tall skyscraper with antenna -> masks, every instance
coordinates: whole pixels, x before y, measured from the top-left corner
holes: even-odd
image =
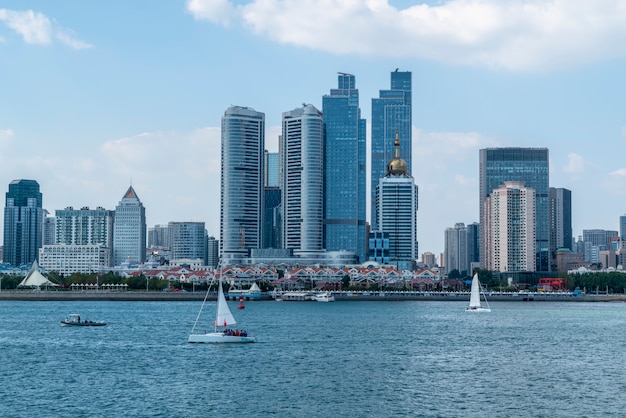
[[[400,151],[400,158],[406,162],[409,175],[411,173],[412,157],[412,73],[407,71],[401,71],[397,69],[391,73],[391,85],[389,90],[380,90],[379,97],[372,99],[371,142],[371,209],[372,231],[378,228],[375,212],[376,186],[380,178],[386,174],[386,164],[395,157],[394,139],[397,131],[401,140]]]

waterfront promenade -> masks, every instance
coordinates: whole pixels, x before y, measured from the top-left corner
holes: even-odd
[[[177,301],[202,301],[205,297],[205,292],[171,292],[117,291],[47,291],[1,290],[0,295],[0,300],[45,301]],[[382,293],[358,292],[333,292],[336,301],[465,301],[469,300],[469,292],[386,292]],[[626,294],[589,294],[575,295],[566,292],[554,293],[544,293],[540,292],[528,293],[523,292],[515,293],[505,293],[494,292],[486,294],[490,302],[498,301],[541,302],[551,301],[568,302],[626,302]],[[273,297],[268,293],[264,293],[260,300],[271,301]],[[216,301],[216,294],[210,294],[206,300]],[[299,303],[297,302],[284,302],[288,303]]]

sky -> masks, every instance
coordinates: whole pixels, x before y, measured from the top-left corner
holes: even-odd
[[[337,71],[355,74],[363,118],[371,121],[371,99],[390,87],[390,73],[397,68],[413,73],[413,176],[419,188],[418,234],[419,252],[441,253],[444,248],[444,229],[458,223],[478,222],[478,150],[487,147],[548,147],[550,158],[550,186],[572,190],[573,236],[581,235],[583,229],[619,229],[619,216],[626,212],[626,2],[618,0],[284,0],[55,1],[3,0],[0,4],[0,191],[15,179],[34,179],[40,183],[44,208],[51,213],[69,206],[114,209],[131,183],[145,207],[148,227],[173,221],[205,221],[208,233],[219,239],[220,125],[224,112],[230,105],[247,106],[266,114],[266,149],[276,152],[282,113],[309,103],[322,110],[322,96],[337,86]]]

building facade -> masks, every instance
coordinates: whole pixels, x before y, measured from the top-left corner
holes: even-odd
[[[228,108],[222,117],[221,140],[221,180],[220,213],[220,257],[224,265],[236,263],[241,259],[248,256],[250,249],[261,248],[263,219],[262,214],[264,203],[265,114],[246,107],[233,106]]]
[[[264,221],[263,231],[262,248],[275,248],[277,249],[282,247],[281,239],[282,209],[281,201],[282,195],[280,187],[265,187],[265,196],[263,217]]]
[[[118,266],[125,262],[138,263],[144,263],[146,259],[146,248],[147,230],[145,208],[131,185],[116,207],[114,217],[113,240],[113,265]]]
[[[169,249],[170,238],[169,235],[169,229],[167,225],[156,225],[148,229],[148,248],[153,249]]]
[[[359,93],[355,86],[355,76],[351,74],[338,73],[338,87],[331,90],[329,95],[323,96],[323,106],[322,110],[325,128],[324,185],[324,248],[329,251],[347,250],[356,253],[361,261],[366,261],[366,229],[366,120],[361,118],[361,111],[359,107]]]
[[[83,273],[88,274],[100,272],[107,270],[111,265],[111,249],[100,244],[57,244],[53,245],[44,245],[39,252],[39,265],[49,272],[53,271],[65,275],[69,275],[75,273]]]
[[[618,231],[599,229],[588,229],[583,231],[583,248],[584,260],[592,263],[596,263],[600,262],[599,253],[611,249],[612,243],[617,242],[619,235]]]
[[[3,262],[18,266],[32,263],[37,259],[42,243],[43,220],[44,216],[42,205],[42,195],[38,182],[34,180],[19,179],[12,181],[6,194],[4,216],[4,229]]]
[[[412,73],[407,71],[400,71],[396,69],[391,75],[391,85],[389,90],[380,90],[379,97],[372,100],[371,139],[371,176],[370,180],[371,190],[371,230],[379,229],[375,215],[376,187],[379,183],[379,179],[385,176],[388,162],[395,158],[395,149],[394,142],[396,130],[402,140],[400,151],[400,158],[406,162],[408,175],[411,173],[412,161]]]
[[[49,212],[44,209],[45,215],[43,221],[43,230],[42,245],[52,245],[56,243],[56,216],[49,216]]]
[[[385,176],[380,178],[376,190],[376,202],[375,211],[379,230],[371,232],[381,232],[389,236],[389,255],[390,263],[396,264],[400,270],[414,270],[418,254],[417,227],[418,189],[412,177],[408,172],[407,162],[400,158],[400,140],[396,132],[395,147],[396,151],[394,159],[389,162]]]
[[[490,248],[482,243],[487,237],[482,222],[484,218],[485,201],[492,193],[494,189],[499,188],[507,181],[523,182],[525,188],[532,188],[535,192],[535,243],[532,247],[536,250],[535,259],[535,266],[532,271],[549,272],[551,267],[549,227],[549,157],[547,148],[488,148],[479,150],[479,194],[481,225],[481,250]],[[481,256],[481,265],[486,269],[486,260],[493,256],[482,251]]]
[[[536,241],[535,232],[535,189],[525,187],[523,182],[506,181],[502,186],[493,190],[483,203],[484,207],[481,225],[483,229],[482,253],[486,254],[484,266],[487,270],[503,272],[535,272],[535,245]]]
[[[170,261],[183,259],[194,260],[201,260],[202,265],[207,265],[208,260],[207,245],[207,234],[204,222],[169,222],[168,226],[170,238]]]
[[[324,206],[324,123],[321,112],[312,105],[308,104],[282,114],[282,136],[280,153],[282,170],[281,185],[283,210],[282,223],[282,243],[284,248],[291,249],[295,252],[318,252],[323,248]]]
[[[565,248],[572,250],[573,237],[572,228],[572,216],[571,191],[563,188],[551,188],[549,190],[550,226],[550,251],[552,259],[556,262],[556,250]]]
[[[470,269],[469,273],[472,274],[474,270],[474,267],[479,268],[480,266],[480,223],[474,221],[473,223],[466,225],[467,232],[468,250],[468,261],[470,264]]]
[[[445,233],[444,245],[446,258],[445,263],[445,270],[447,274],[456,269],[462,276],[471,275],[470,265],[468,257],[468,233],[467,228],[464,223],[456,223],[454,227],[446,228]]]
[[[92,209],[85,207],[76,210],[72,207],[68,207],[64,209],[55,211],[56,220],[55,237],[55,244],[80,245],[95,245],[99,244],[107,248],[112,248],[113,238],[114,211],[104,209],[103,207],[99,207]]]
[[[280,185],[279,181],[280,177],[280,167],[279,154],[273,152],[271,153],[265,150],[265,179],[264,186],[278,188]]]
[[[219,241],[212,236],[207,236],[207,266],[212,267],[217,267],[219,263]]]

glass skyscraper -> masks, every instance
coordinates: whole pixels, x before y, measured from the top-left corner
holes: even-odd
[[[31,263],[38,258],[38,252],[42,245],[43,218],[44,214],[42,206],[42,195],[38,181],[21,179],[12,181],[9,185],[9,189],[6,195],[4,215],[4,249],[3,262],[18,266]]]
[[[351,74],[338,73],[338,89],[331,89],[330,94],[323,96],[323,107],[322,112],[326,130],[324,172],[324,190],[325,194],[324,213],[324,225],[325,249],[329,251],[345,250],[355,253],[361,262],[366,261],[366,120],[361,118],[361,112],[359,106],[359,93],[355,86],[355,76]]]
[[[378,229],[375,213],[375,190],[380,178],[385,175],[387,163],[395,157],[394,141],[397,130],[402,141],[400,151],[400,157],[407,163],[409,175],[411,173],[412,161],[412,73],[407,71],[401,72],[396,69],[391,75],[391,89],[379,91],[379,98],[372,98],[371,143],[371,216],[372,230]]]
[[[265,187],[279,187],[280,168],[279,161],[279,153],[271,153],[266,150],[265,153]]]
[[[204,222],[169,222],[168,224],[170,243],[169,247],[171,252],[170,259],[175,260],[188,259],[193,260],[202,259],[202,265],[207,265],[207,234]]]
[[[324,161],[324,123],[321,112],[312,105],[308,104],[282,114],[282,139],[280,143],[282,205],[283,203],[282,230],[283,237],[282,244],[284,248],[302,252],[318,252],[323,249]]]
[[[480,218],[482,223],[484,216],[484,202],[494,189],[498,188],[508,181],[522,181],[525,187],[534,189],[536,202],[535,213],[535,231],[536,235],[535,250],[535,269],[539,272],[545,272],[550,271],[550,238],[549,230],[550,226],[549,205],[549,154],[547,148],[526,148],[511,147],[507,148],[488,148],[479,150],[479,192]],[[481,242],[485,242],[485,228],[481,224]],[[481,254],[481,265],[485,267],[484,263],[488,254]],[[481,243],[481,249],[486,247]]]
[[[562,188],[551,188],[549,190],[550,214],[550,247],[551,257],[556,258],[556,249],[564,248],[573,249],[572,217],[571,194],[570,190]]]
[[[221,156],[221,193],[220,222],[220,255],[224,265],[233,264],[248,256],[249,250],[261,248],[262,229],[263,221],[262,215],[264,200],[265,114],[246,107],[234,106],[227,109],[222,119]]]

